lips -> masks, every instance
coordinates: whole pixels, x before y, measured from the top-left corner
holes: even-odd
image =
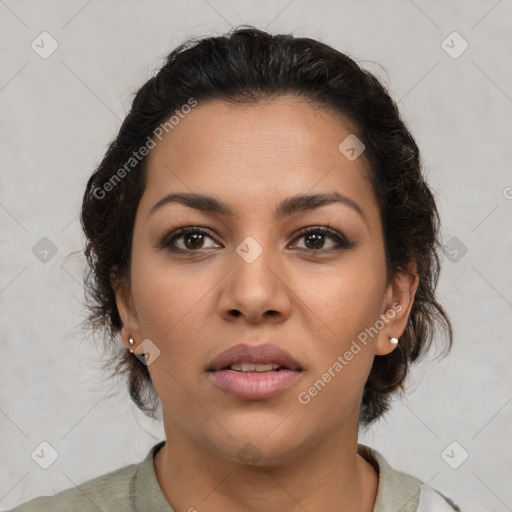
[[[276,345],[264,345],[252,346],[241,344],[230,348],[222,352],[212,361],[207,369],[211,382],[223,392],[242,400],[261,400],[270,399],[296,384],[303,376],[303,369],[296,360],[292,358],[290,354]]]
[[[233,368],[237,371],[254,371],[250,365],[272,365],[272,368],[266,367],[269,370],[278,370],[282,369],[287,370],[302,371],[300,364],[287,352],[283,349],[275,345],[269,344],[253,346],[244,344],[239,344],[228,349],[220,353],[209,365],[207,371],[216,371],[230,368],[233,364]],[[262,366],[259,371],[266,371]]]

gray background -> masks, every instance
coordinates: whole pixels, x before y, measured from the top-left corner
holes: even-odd
[[[130,404],[124,382],[105,381],[100,366],[102,358],[90,335],[79,327],[84,314],[81,278],[84,259],[77,252],[82,245],[78,216],[84,184],[115,134],[129,106],[132,94],[162,63],[161,59],[187,36],[220,34],[234,25],[250,23],[273,32],[291,32],[320,39],[353,56],[389,85],[422,151],[426,172],[439,201],[445,250],[439,292],[455,326],[455,345],[446,359],[418,366],[410,378],[408,396],[396,400],[392,411],[359,441],[377,448],[395,468],[413,474],[452,497],[466,511],[512,511],[511,467],[512,387],[509,368],[512,354],[512,240],[510,222],[512,211],[511,135],[512,95],[512,1],[441,2],[399,1],[224,1],[218,0],[121,2],[93,0],[59,2],[0,0],[1,42],[0,99],[1,106],[0,271],[1,400],[0,509],[7,509],[38,495],[54,493],[127,464],[142,460],[150,446],[164,437],[162,426],[149,421]],[[58,459],[45,471],[29,455],[45,440],[58,451]],[[44,60],[30,45],[46,30],[60,45],[53,54]],[[470,44],[459,57],[463,42],[452,36],[442,43],[455,30]],[[41,252],[49,243],[41,238],[49,238],[58,253]],[[469,458],[456,469],[449,466],[459,464],[467,451]]]

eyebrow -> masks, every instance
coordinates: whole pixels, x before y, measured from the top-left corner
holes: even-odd
[[[342,204],[349,207],[355,211],[366,221],[364,213],[357,203],[348,197],[337,192],[330,193],[316,194],[302,194],[289,197],[278,204],[274,214],[277,219],[281,219],[299,212],[315,209],[328,204],[337,203]],[[214,197],[206,195],[193,193],[172,193],[167,195],[157,202],[151,209],[149,215],[153,214],[157,210],[169,203],[179,203],[191,208],[206,212],[219,214],[226,216],[232,216],[235,214],[228,205],[220,200]]]

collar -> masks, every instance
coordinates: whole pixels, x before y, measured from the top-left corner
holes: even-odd
[[[379,477],[377,494],[373,512],[416,512],[418,505],[421,486],[421,481],[410,475],[393,469],[378,451],[363,444],[358,444],[357,452],[374,467]],[[156,510],[163,512],[175,512],[167,500],[158,482],[155,471],[153,458],[166,441],[164,440],[152,447],[146,457],[139,465],[133,479],[132,488],[137,512],[152,512]]]
[[[385,459],[378,451],[363,444],[358,444],[358,453],[374,467],[379,477],[377,494],[373,512],[414,512],[417,510],[422,483],[420,480],[408,474],[393,469]]]
[[[169,503],[162,490],[158,482],[154,466],[154,457],[160,448],[167,442],[164,440],[152,447],[144,460],[139,465],[133,479],[133,486],[132,490],[135,501],[135,510],[138,512],[153,512],[157,510],[160,512],[175,512]]]

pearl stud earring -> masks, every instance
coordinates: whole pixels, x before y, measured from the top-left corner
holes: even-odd
[[[391,344],[396,345],[398,344],[398,339],[394,337],[390,337],[392,338],[390,340]]]
[[[129,343],[130,347],[131,347],[133,347],[135,343],[132,337],[129,338]],[[128,352],[132,353],[135,351],[131,348],[128,350],[130,351]]]

